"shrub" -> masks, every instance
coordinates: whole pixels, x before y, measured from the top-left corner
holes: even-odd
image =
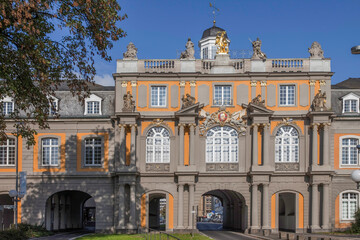
[[[351,227],[350,230],[353,234],[354,233],[360,233],[360,209],[358,209],[355,214],[355,222],[351,224],[353,225]]]
[[[18,224],[18,229],[11,229],[3,231],[0,232],[0,240],[4,239],[5,240],[9,239],[14,240],[24,240],[35,237],[39,237],[52,235],[53,233],[48,231],[44,228],[40,226],[33,225],[27,224],[21,223],[23,224]]]

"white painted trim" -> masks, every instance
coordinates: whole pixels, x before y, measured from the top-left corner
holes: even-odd
[[[356,164],[342,164],[342,140],[344,139],[351,138],[358,139],[359,142],[357,143],[360,143],[360,136],[352,135],[344,135],[346,136],[341,136],[339,139],[339,168],[352,168],[356,169],[360,168],[360,163],[359,158],[360,158],[359,153],[358,151],[357,158],[358,163]]]
[[[353,93],[350,93],[340,98],[341,100],[342,98],[342,113],[359,113],[359,102],[360,96],[357,95]],[[345,112],[345,101],[347,101],[348,100],[355,100],[356,102],[356,112]]]
[[[339,216],[340,222],[348,222],[356,220],[354,219],[356,218],[347,219],[343,219],[342,216],[342,201],[343,203],[342,198],[342,194],[345,193],[356,193],[357,195],[357,207],[359,210],[359,191],[353,190],[346,190],[340,193],[339,194],[340,198],[339,196]]]

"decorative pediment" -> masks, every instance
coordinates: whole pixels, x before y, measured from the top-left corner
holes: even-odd
[[[203,108],[204,104],[197,103],[189,106],[185,106],[174,114],[177,116],[182,115],[198,115],[199,110],[202,108]]]
[[[231,126],[238,130],[241,134],[245,134],[246,130],[246,124],[242,117],[246,114],[246,110],[244,109],[234,113],[233,114],[228,111],[227,111],[225,107],[220,107],[218,111],[211,114],[202,109],[199,115],[204,119],[205,119],[201,125],[199,127],[201,135],[204,135],[208,129],[212,128],[214,126],[218,125],[222,126],[227,125]]]
[[[274,112],[271,110],[266,108],[265,106],[252,103],[251,101],[248,105],[244,104],[242,106],[247,109],[249,110],[250,114],[259,114],[272,115]]]

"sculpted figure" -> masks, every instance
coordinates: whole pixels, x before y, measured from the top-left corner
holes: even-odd
[[[258,95],[253,99],[252,99],[251,103],[259,106],[265,107],[265,100],[261,100],[261,96],[260,94]]]
[[[181,53],[180,59],[186,59],[191,60],[195,59],[194,54],[195,54],[194,45],[192,41],[191,42],[191,38],[188,38],[188,40],[185,47],[186,47],[186,50]]]
[[[135,107],[135,101],[131,99],[133,99],[132,94],[131,95],[129,91],[128,90],[127,94],[124,94],[123,99],[124,103],[123,101],[123,109],[121,109],[125,112],[133,112]]]
[[[258,37],[257,40],[253,41],[252,42],[253,51],[253,55],[251,59],[261,59],[263,60],[267,58],[266,54],[261,51],[261,47],[262,43],[260,39]]]
[[[312,110],[315,111],[322,111],[327,110],[326,103],[326,92],[322,93],[320,89],[319,91],[315,96],[312,102]]]
[[[313,59],[320,59],[324,58],[324,53],[322,49],[320,44],[319,43],[315,41],[315,43],[314,41],[309,49],[308,47],[308,50],[310,54],[310,58]]]
[[[228,43],[226,37],[225,38],[226,31],[219,31],[217,34],[216,38],[216,42],[214,43],[218,46],[217,48],[217,52],[215,53],[220,54],[218,53],[228,54],[229,50],[228,47]]]
[[[127,51],[123,54],[123,58],[126,59],[130,59],[134,60],[137,59],[137,49],[133,43],[131,42],[130,42],[127,47]]]
[[[195,98],[190,95],[191,94],[185,94],[187,95],[183,95],[182,100],[183,104],[182,102],[182,108],[186,108],[190,106],[195,105]]]

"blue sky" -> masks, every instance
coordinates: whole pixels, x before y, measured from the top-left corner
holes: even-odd
[[[355,45],[360,45],[360,0],[216,0],[215,5],[220,9],[216,18],[216,25],[226,30],[231,41],[230,50],[251,50],[251,44],[248,40],[258,37],[262,40],[262,50],[267,54],[268,58],[305,58],[309,57],[308,49],[313,41],[319,41],[324,51],[324,56],[332,59],[332,70],[335,74],[332,79],[333,84],[340,82],[350,77],[360,77],[360,55],[352,55],[349,49]],[[212,9],[209,8],[209,0],[117,0],[122,8],[121,13],[126,13],[129,17],[119,25],[127,32],[127,37],[115,42],[110,54],[113,59],[110,63],[97,59],[95,64],[97,71],[96,82],[105,85],[114,85],[111,75],[116,70],[116,59],[121,59],[128,43],[133,42],[138,49],[138,57],[150,59],[172,59],[177,58],[177,53],[185,49],[186,40],[190,37],[194,43],[196,48],[204,30],[212,26]]]

